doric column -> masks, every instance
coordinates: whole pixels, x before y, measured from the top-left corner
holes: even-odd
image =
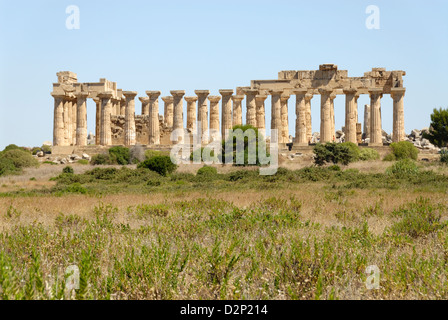
[[[101,101],[101,126],[100,141],[100,145],[107,146],[112,145],[111,124],[111,107],[112,109],[111,99],[113,95],[112,92],[105,92],[97,94]]]
[[[381,107],[382,89],[378,88],[372,88],[368,90],[370,95],[371,102],[370,107],[371,107],[370,126],[371,126],[370,131],[370,141],[369,145],[378,146],[383,146],[382,139],[382,135],[381,112]]]
[[[241,125],[243,124],[242,119],[242,100],[244,99],[244,95],[234,95],[236,96],[232,96],[233,106],[233,126],[237,125]]]
[[[292,91],[296,96],[296,125],[295,132],[296,130],[295,136],[294,145],[303,146],[308,146],[307,133],[306,110],[306,102],[305,97],[307,93],[307,89],[302,88],[300,89],[296,89]]]
[[[257,95],[255,96],[256,106],[256,121],[258,130],[263,137],[266,138],[266,134],[265,115],[265,100],[266,100],[268,96],[266,95]]]
[[[186,100],[187,104],[187,128],[191,133],[196,134],[197,127],[196,122],[197,124],[197,114],[196,116],[197,110],[196,112],[198,97],[196,96],[191,96],[189,97],[185,97],[184,99]]]
[[[183,128],[184,130],[183,119],[183,96],[185,95],[185,91],[183,90],[178,90],[174,91],[170,91],[170,92],[173,97],[173,108],[174,112],[173,119],[173,130],[178,130],[179,134],[176,136],[177,140],[172,143],[176,144],[180,144],[184,143],[184,135]]]
[[[324,143],[332,141],[331,124],[331,105],[330,96],[333,91],[329,88],[319,88],[319,92],[321,96],[321,115],[320,138],[320,143]]]
[[[63,112],[64,132],[64,145],[68,147],[71,143],[71,112],[72,108],[71,107],[72,103],[70,99],[66,96],[64,100]]]
[[[282,130],[281,121],[281,96],[283,92],[283,90],[270,90],[269,93],[271,96],[271,129],[272,130],[276,129],[277,131],[278,136],[278,140],[280,140],[281,130]],[[273,133],[271,132],[271,139]]]
[[[173,114],[174,116],[173,109],[173,101],[174,101],[172,96],[166,96],[161,98],[164,102],[164,121],[165,125],[169,128],[172,128],[173,126]]]
[[[124,134],[125,134],[124,141],[125,146],[131,146],[136,144],[136,138],[135,115],[135,97],[138,93],[134,91],[124,91],[123,94],[126,100],[125,115],[125,119]]]
[[[246,124],[251,125],[254,127],[257,127],[256,110],[256,102],[255,97],[258,93],[258,89],[243,89],[244,93],[246,96]]]
[[[364,112],[364,131],[363,129],[364,137],[365,139],[370,137],[370,105],[365,105]]]
[[[76,145],[81,146],[87,146],[87,105],[86,100],[89,95],[89,92],[81,92],[77,94],[77,118],[76,141]]]
[[[76,144],[76,140],[77,120],[77,101],[75,96],[72,92],[70,95],[71,99],[71,145],[75,146]]]
[[[124,96],[120,101],[120,116],[123,116],[124,117],[126,113],[126,100]]]
[[[392,138],[393,142],[397,142],[405,140],[404,112],[404,97],[406,89],[404,88],[391,88],[391,96],[393,99],[393,133]]]
[[[149,106],[148,110],[149,114],[149,145],[160,145],[160,139],[159,116],[159,107],[158,98],[162,92],[159,91],[145,91],[149,98]]]
[[[63,146],[64,144],[64,121],[63,117],[64,109],[64,95],[60,95],[52,94],[52,95],[54,99],[54,117],[53,140],[53,145],[56,146]]]
[[[346,96],[345,121],[345,142],[351,142],[357,144],[357,131],[356,126],[358,118],[358,109],[357,102],[359,95],[354,87],[349,89],[344,89],[343,91]]]
[[[281,126],[282,130],[279,134],[279,143],[289,143],[289,133],[288,112],[288,101],[290,97],[289,95],[283,94],[281,97]]]
[[[201,132],[200,132],[202,139],[202,143],[204,144],[208,144],[209,142],[209,137],[208,114],[208,105],[207,98],[211,91],[207,90],[195,90],[195,93],[198,97],[198,122],[200,123],[201,127]]]
[[[139,97],[139,101],[140,100],[142,105],[141,110],[141,115],[149,115],[149,98],[147,97]]]
[[[98,97],[97,97],[93,99],[96,105],[96,109],[95,128],[95,143],[96,145],[100,145],[101,127],[101,99]]]
[[[221,128],[221,135],[222,139],[226,140],[228,135],[226,134],[226,130],[231,130],[232,128],[232,103],[231,98],[233,94],[233,90],[229,89],[230,90],[219,90],[220,93],[222,97],[222,101]]]
[[[334,105],[334,100],[336,97],[336,93],[335,95],[334,93],[330,95],[330,100],[331,110],[330,108],[331,116],[331,141],[335,142],[335,122]]]
[[[220,137],[219,122],[219,102],[222,98],[219,96],[209,96],[208,98],[210,102],[210,136],[212,141],[220,141],[222,137]]]
[[[306,122],[307,138],[307,142],[310,143],[311,143],[312,137],[312,125],[311,106],[311,101],[313,97],[313,94],[307,94],[305,95],[306,115]]]

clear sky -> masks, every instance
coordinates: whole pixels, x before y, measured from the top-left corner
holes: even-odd
[[[120,89],[138,91],[139,96],[145,96],[145,90],[161,90],[163,95],[169,95],[169,91],[183,89],[193,96],[195,89],[209,89],[213,95],[220,89],[234,89],[238,86],[248,86],[253,79],[276,79],[280,70],[314,70],[324,63],[335,63],[341,69],[348,70],[349,76],[361,76],[373,67],[384,67],[388,70],[405,70],[404,84],[407,89],[405,100],[405,131],[429,126],[432,108],[448,107],[448,1],[441,0],[419,1],[348,0],[344,1],[251,0],[203,1],[136,1],[64,0],[12,1],[0,0],[0,149],[11,143],[26,146],[39,146],[46,140],[52,141],[54,100],[50,95],[58,71],[71,71],[77,73],[79,82],[97,82],[101,77],[117,82]],[[80,28],[73,30],[66,29],[66,7],[74,4],[80,9]],[[390,133],[392,129],[392,99],[386,94],[382,100],[383,128]],[[368,5],[376,5],[380,11],[380,29],[367,29],[366,24]],[[344,125],[345,98],[339,95],[335,100],[336,129]],[[313,131],[319,131],[320,111],[320,96],[312,100]],[[295,101],[293,96],[289,102],[290,134],[294,135]],[[88,104],[88,130],[94,132],[94,104],[91,100]],[[364,104],[369,103],[368,95],[359,97],[359,122],[362,122]],[[270,119],[270,98],[266,102],[267,127]],[[141,103],[136,99],[136,113],[141,114]],[[161,114],[163,104],[160,100]]]

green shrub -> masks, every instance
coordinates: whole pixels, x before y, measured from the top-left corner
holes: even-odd
[[[246,180],[250,179],[254,179],[258,177],[259,175],[260,174],[256,171],[252,170],[239,170],[237,171],[231,172],[228,176],[228,180],[231,181]]]
[[[163,176],[167,176],[173,172],[177,169],[177,165],[172,162],[170,157],[168,156],[155,156],[151,158],[146,160],[138,165],[138,168],[145,168],[158,173]]]
[[[62,172],[68,174],[74,174],[74,170],[71,166],[67,166],[63,168]]]
[[[204,166],[197,171],[196,180],[197,181],[209,181],[217,179],[219,176],[216,168],[208,166]]]
[[[397,160],[406,159],[418,160],[417,159],[419,151],[411,142],[407,141],[402,141],[400,142],[396,142],[391,144],[392,151],[395,156]]]
[[[362,148],[360,151],[359,156],[359,160],[364,161],[372,160],[376,160],[380,158],[380,156],[378,152],[374,149],[370,148]]]
[[[36,155],[39,151],[42,151],[41,148],[37,147],[33,147],[31,151],[32,155]]]
[[[6,146],[2,152],[3,152],[3,153],[8,151],[11,150],[23,150],[22,148],[14,144],[9,144],[11,145]]]
[[[146,159],[149,159],[155,156],[169,156],[170,154],[170,152],[166,151],[150,150],[146,150],[144,154]],[[143,159],[142,161],[144,161]]]
[[[17,169],[14,164],[12,160],[1,157],[0,158],[0,176],[10,174],[17,172]]]
[[[85,159],[80,159],[82,160],[78,160],[77,163],[84,165],[88,165],[89,163],[89,161]]]
[[[47,154],[51,153],[51,148],[53,148],[49,145],[42,145],[41,150],[46,154]]]
[[[386,170],[386,173],[389,174],[393,175],[398,178],[405,178],[411,175],[415,175],[419,173],[419,169],[417,165],[413,160],[409,159],[404,159],[398,161]]]
[[[332,162],[335,164],[342,163],[340,164],[346,165],[352,162],[359,160],[360,151],[357,145],[353,143],[349,142],[342,143],[338,144],[330,142],[325,144],[318,144],[314,147],[313,151],[315,155],[314,158],[315,164],[321,166],[327,163]]]
[[[329,166],[328,169],[332,171],[341,171],[341,168],[337,165],[331,165],[333,166]]]
[[[109,156],[111,164],[127,165],[131,163],[130,159],[131,159],[130,155],[130,151],[129,148],[124,147],[120,146],[116,146],[109,149]]]
[[[87,193],[87,189],[80,184],[81,183],[76,182],[66,187],[65,191],[69,193],[74,193],[85,194]]]
[[[441,149],[440,156],[440,162],[448,164],[448,149],[443,149],[442,151]]]
[[[383,159],[383,161],[395,161],[397,160],[395,154],[391,153],[387,154]]]
[[[90,161],[92,165],[106,165],[111,163],[110,158],[108,154],[98,154],[93,156],[92,155],[91,161]]]
[[[8,159],[12,161],[12,162],[16,168],[22,168],[29,167],[38,166],[38,161],[28,152],[21,149],[12,149],[2,153],[1,158]]]

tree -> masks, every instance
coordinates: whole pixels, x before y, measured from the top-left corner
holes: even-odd
[[[448,108],[444,109],[440,108],[439,110],[435,109],[433,110],[433,114],[431,114],[431,124],[429,129],[429,133],[423,133],[423,137],[429,140],[433,144],[440,148],[448,146]]]

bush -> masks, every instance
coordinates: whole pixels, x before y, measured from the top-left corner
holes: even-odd
[[[396,161],[396,156],[392,153],[390,153],[386,155],[383,159],[383,161]]]
[[[110,164],[110,158],[108,154],[98,154],[93,156],[92,156],[91,160],[91,164],[94,165],[103,165]]]
[[[51,152],[51,146],[49,145],[42,145],[41,150],[46,154],[50,154]]]
[[[411,175],[415,175],[419,173],[419,169],[416,163],[413,161],[409,159],[404,159],[397,162],[393,165],[387,169],[386,173],[391,174],[398,178],[405,178]]]
[[[441,149],[440,156],[440,162],[448,164],[448,150],[446,149],[442,150]]]
[[[147,150],[144,152],[145,159],[142,160],[140,161],[144,161],[146,159],[149,159],[155,156],[169,156],[170,154],[170,152],[166,151],[151,150]]]
[[[146,160],[138,165],[138,168],[145,168],[158,173],[163,176],[167,176],[167,175],[172,173],[173,172],[177,169],[177,165],[172,162],[170,157],[168,156],[155,156],[151,158]]]
[[[217,177],[218,179],[218,173],[216,168],[208,166],[204,166],[197,171],[196,180],[197,181],[208,181],[215,180]]]
[[[335,164],[342,163],[340,164],[346,165],[352,162],[359,160],[360,151],[357,145],[353,143],[348,142],[338,144],[334,143],[318,144],[314,147],[313,151],[315,155],[314,158],[315,164],[321,166],[327,163],[332,162]]]
[[[380,158],[380,156],[378,152],[374,149],[370,148],[364,148],[360,150],[359,156],[359,160],[364,161],[372,160],[376,160]]]
[[[41,148],[37,147],[33,147],[31,151],[32,155],[36,155],[39,151],[42,151]]]
[[[74,170],[71,166],[67,166],[63,168],[62,173],[70,174],[74,174]]]
[[[78,160],[77,163],[84,165],[88,165],[89,163],[89,161],[85,159],[80,159],[82,160]]]
[[[14,144],[9,144],[11,145],[6,146],[2,152],[3,152],[3,153],[8,151],[11,150],[23,150],[23,149]]]
[[[396,142],[391,144],[392,151],[395,156],[397,160],[408,159],[418,160],[417,159],[419,151],[418,150],[411,142],[407,141],[402,141],[400,142]]]
[[[1,154],[1,158],[7,159],[11,160],[15,167],[18,168],[22,168],[29,167],[38,166],[38,161],[28,152],[21,149],[11,149]]]
[[[0,157],[0,176],[14,173],[18,170],[17,169],[14,165],[13,161],[11,159],[7,159]]]
[[[111,164],[127,165],[131,163],[130,151],[128,148],[120,146],[116,146],[109,149],[109,156]]]

